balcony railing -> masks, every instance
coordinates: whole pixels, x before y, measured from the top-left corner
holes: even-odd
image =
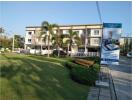
[[[86,52],[88,53],[82,52],[79,52],[75,53],[71,53],[71,56],[74,57],[97,57],[98,56],[99,57],[100,56],[99,52]]]

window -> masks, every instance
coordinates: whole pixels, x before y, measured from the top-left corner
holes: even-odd
[[[99,44],[99,39],[93,39],[94,44]]]
[[[69,30],[63,30],[63,34],[68,34],[69,32]]]
[[[94,35],[99,35],[99,30],[94,30]]]
[[[29,35],[33,34],[31,33],[33,32],[28,32]]]
[[[28,39],[28,42],[31,42],[31,39]]]
[[[87,36],[90,36],[91,32],[91,29],[87,29]]]

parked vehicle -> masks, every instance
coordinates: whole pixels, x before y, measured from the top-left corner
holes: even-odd
[[[132,51],[127,53],[127,57],[132,57]]]
[[[65,51],[61,50],[54,50],[53,52],[53,56],[58,56],[59,51],[60,52],[60,56],[66,56],[67,54]]]

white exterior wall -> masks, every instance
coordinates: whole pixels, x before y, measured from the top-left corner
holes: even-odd
[[[68,34],[68,30],[63,30],[63,34]]]
[[[90,34],[88,39],[90,39],[90,41],[89,45],[92,46],[100,46],[100,41],[100,37],[102,36],[102,29],[99,28],[103,28],[99,25],[94,25],[96,26],[92,25],[88,25],[80,26],[82,25],[78,26],[60,26],[59,29],[61,29],[63,34],[68,34],[69,29],[73,29],[73,31],[78,31],[79,37],[81,37],[81,34],[84,34],[83,30],[87,29],[85,28],[90,29]],[[28,39],[31,39],[32,41],[32,35],[34,35],[34,32],[38,31],[42,28],[38,27],[27,27],[26,30],[25,40],[25,44],[26,46],[31,45],[32,45],[32,42],[28,42]],[[42,40],[37,40],[36,38],[37,45],[40,45],[42,43],[40,41]],[[99,34],[97,35],[94,34],[95,29],[96,30],[99,30]],[[98,39],[99,39],[98,41],[99,41],[98,43],[95,43],[95,40]],[[28,32],[32,32],[31,36],[30,34],[29,36]],[[43,43],[43,45],[47,45],[48,44],[46,40],[46,44]],[[54,32],[56,35],[56,29],[55,27]],[[52,43],[49,44],[52,45]],[[96,38],[94,38],[95,36]]]
[[[102,36],[102,30],[101,29],[91,29],[90,36],[91,37],[90,40],[90,46],[100,46],[100,44],[101,40],[100,40]],[[95,34],[95,31],[98,30],[99,32],[99,34]],[[94,37],[95,37],[95,38],[94,39]],[[96,42],[97,41],[99,42]]]
[[[83,30],[72,30],[74,31],[78,31],[80,33],[78,34],[80,38],[82,33],[83,35]]]
[[[91,29],[91,33],[90,36],[93,37],[101,37],[102,35],[102,30],[100,29]],[[94,34],[95,30],[99,30],[99,35],[96,35]]]
[[[78,31],[79,32],[79,36],[81,36],[82,33],[83,35],[83,30],[73,30],[73,32]],[[63,30],[63,34],[69,34],[69,30]]]
[[[25,44],[31,44],[33,42],[29,42],[28,39],[32,39],[32,34],[34,34],[34,31],[26,31],[25,42]],[[28,33],[28,32],[32,32],[30,36]]]
[[[100,39],[101,38],[90,38],[90,46],[100,46],[100,41],[101,43]],[[96,42],[97,41],[99,42]]]

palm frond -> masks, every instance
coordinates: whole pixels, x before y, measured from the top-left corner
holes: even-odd
[[[58,28],[60,27],[56,24],[52,24],[52,28],[56,28],[54,27]]]
[[[71,40],[69,39],[68,38],[65,42],[65,44],[70,44]]]
[[[47,31],[48,31],[48,29],[49,23],[47,21],[43,21],[41,25],[41,31],[44,31],[42,32]]]

